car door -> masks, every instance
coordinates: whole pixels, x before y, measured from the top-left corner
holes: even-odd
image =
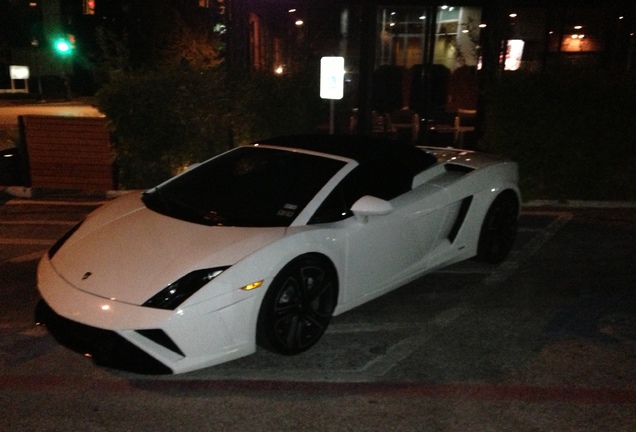
[[[328,222],[330,217],[343,219],[338,225],[338,230],[346,246],[346,260],[343,277],[345,286],[344,299],[345,303],[360,304],[387,291],[425,265],[427,237],[436,235],[437,227],[433,226],[429,229],[421,229],[434,217],[412,200],[411,193],[412,175],[399,160],[393,160],[389,158],[359,166],[349,174],[333,192],[316,214],[313,222]],[[362,217],[353,216],[351,208],[356,201],[365,195],[388,201],[394,209],[386,214]]]

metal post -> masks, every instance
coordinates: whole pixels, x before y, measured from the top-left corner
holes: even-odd
[[[335,100],[331,98],[330,103],[330,134],[333,135],[335,131]]]

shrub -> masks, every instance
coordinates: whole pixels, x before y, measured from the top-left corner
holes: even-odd
[[[488,86],[486,93],[484,132],[480,148],[507,156],[519,162],[522,188],[525,198],[615,200],[636,198],[636,181],[634,177],[636,130],[636,85],[633,80],[614,78],[600,72],[584,73],[580,70],[571,75],[566,72],[537,75],[505,75],[496,85]]]
[[[258,75],[239,77],[228,77],[223,68],[174,68],[116,75],[97,93],[97,103],[100,110],[105,113],[116,136],[115,156],[118,167],[120,188],[146,188],[165,180],[189,164],[207,159],[231,147],[274,135],[309,131],[313,129],[318,98],[310,96],[311,81],[299,75],[293,77]]]
[[[115,76],[110,84],[103,87],[97,94],[97,103],[100,110],[105,113],[116,136],[115,157],[119,170],[119,183],[125,187],[147,187],[168,178],[185,165],[227,148],[227,115],[228,97],[224,84],[224,76],[219,69],[195,70],[175,69],[137,73]]]
[[[233,133],[237,142],[241,144],[250,142],[262,138],[291,134],[311,132],[315,130],[319,119],[322,101],[319,97],[319,91],[310,74],[298,72],[293,74],[277,75],[266,73],[255,73],[247,78],[236,80],[235,85],[233,103]]]

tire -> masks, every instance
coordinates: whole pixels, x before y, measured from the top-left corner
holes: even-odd
[[[337,302],[338,292],[338,280],[334,267],[326,260],[310,254],[295,259],[285,266],[275,278],[264,297],[259,313],[257,327],[257,344],[263,348],[284,355],[294,355],[304,352],[317,343],[327,329]]]
[[[516,237],[519,209],[519,205],[517,197],[515,193],[511,191],[504,191],[492,203],[484,219],[480,233],[477,255],[477,260],[493,264],[498,264],[505,260],[509,254],[514,244]]]

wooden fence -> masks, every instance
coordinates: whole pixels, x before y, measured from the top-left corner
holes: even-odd
[[[71,117],[28,115],[20,118],[30,171],[30,187],[36,189],[61,189],[91,191],[108,191],[116,188],[113,164],[111,135],[106,126],[104,117]]]

